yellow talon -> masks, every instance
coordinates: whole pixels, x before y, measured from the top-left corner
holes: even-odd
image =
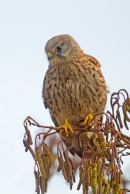
[[[88,114],[85,119],[83,123],[85,125],[88,127],[89,127],[93,119],[93,115],[92,114]]]
[[[72,128],[69,124],[68,119],[65,119],[65,124],[61,126],[58,126],[57,129],[62,129],[62,127],[65,131],[66,137],[68,137],[68,129],[71,133],[75,133],[74,132]]]

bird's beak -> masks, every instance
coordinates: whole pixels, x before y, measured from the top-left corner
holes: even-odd
[[[47,54],[48,59],[50,62],[50,60],[54,55],[52,52],[48,51]]]

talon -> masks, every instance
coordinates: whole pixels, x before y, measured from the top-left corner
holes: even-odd
[[[69,124],[68,119],[65,119],[65,124],[61,126],[55,127],[58,129],[62,129],[62,127],[65,131],[66,137],[68,137],[68,131],[71,131],[69,132],[74,133],[73,129],[72,128]]]
[[[85,119],[83,123],[85,125],[88,127],[90,126],[93,119],[93,115],[92,114],[88,114]]]

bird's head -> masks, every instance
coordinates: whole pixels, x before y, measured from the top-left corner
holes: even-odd
[[[45,47],[45,51],[48,57],[48,59],[52,65],[57,65],[64,61],[68,62],[72,60],[74,58],[72,57],[77,57],[82,51],[80,47],[76,41],[69,35],[63,34],[65,35],[59,35],[52,38],[47,42]]]

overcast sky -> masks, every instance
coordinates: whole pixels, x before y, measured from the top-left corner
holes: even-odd
[[[107,84],[109,87],[110,93],[115,92],[122,88],[127,89],[130,93],[130,0],[107,1],[105,0],[70,0],[37,0],[1,0],[0,5],[0,92],[0,146],[1,150],[0,159],[0,193],[5,194],[35,194],[35,181],[33,175],[33,167],[34,163],[30,154],[24,152],[24,148],[22,142],[24,131],[22,123],[26,116],[30,115],[40,123],[46,125],[53,125],[48,112],[44,107],[41,95],[43,78],[48,67],[48,62],[44,51],[44,47],[48,39],[56,35],[67,33],[74,37],[84,51],[98,59],[102,66],[102,71],[106,79]],[[80,191],[70,191],[63,178],[59,172],[49,183],[48,194],[57,193],[55,194],[66,193],[83,193]],[[125,176],[129,179],[130,173],[130,169],[126,170],[128,164],[124,163]],[[108,97],[108,105],[109,103],[109,95]],[[77,184],[74,185],[76,189]]]

